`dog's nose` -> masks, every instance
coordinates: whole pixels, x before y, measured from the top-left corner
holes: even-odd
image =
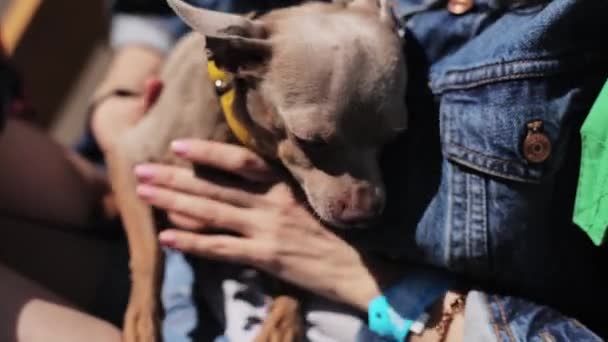
[[[341,215],[342,222],[366,222],[376,219],[382,212],[384,208],[385,198],[383,191],[380,188],[372,186],[360,185],[353,188],[350,197],[350,201],[346,202],[350,205],[345,205]]]

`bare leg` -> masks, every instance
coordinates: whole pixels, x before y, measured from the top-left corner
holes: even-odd
[[[0,231],[2,235],[0,242],[0,304],[0,341],[14,341],[18,336],[21,340],[37,341],[39,336],[44,341],[89,341],[92,337],[92,331],[103,340],[111,341],[116,332],[109,324],[68,307],[63,303],[68,302],[84,310],[91,309],[97,303],[109,280],[122,279],[120,274],[111,273],[121,261],[125,266],[124,283],[128,283],[125,260],[117,260],[114,255],[125,247],[122,240],[100,240],[87,234],[91,227],[99,227],[102,196],[107,189],[104,178],[97,170],[50,139],[42,132],[20,121],[9,120],[3,132],[0,132]],[[123,293],[112,293],[117,303],[126,300],[126,287]],[[74,332],[60,338],[50,338],[51,333]],[[89,330],[85,338],[78,334]],[[8,269],[16,270],[22,276],[18,276]]]
[[[0,263],[39,283],[84,310],[95,311],[103,305],[101,309],[110,308],[114,311],[120,310],[126,300],[128,288],[128,280],[126,252],[123,241],[107,241],[89,238],[66,232],[55,230],[55,227],[42,226],[27,222],[4,218],[0,214],[0,228],[2,232],[0,247]],[[99,302],[102,295],[114,303]],[[113,289],[120,288],[113,294],[108,294],[110,285]],[[120,317],[116,317],[115,322],[120,322]],[[117,257],[117,253],[124,258]]]
[[[67,342],[74,341],[96,341],[105,342],[120,341],[120,332],[110,324],[83,313],[71,307],[49,291],[19,275],[0,264],[0,303],[0,341],[25,341],[30,342],[45,341],[63,341]]]
[[[62,296],[69,296],[68,300],[82,306],[90,303],[104,274],[103,270],[108,267],[109,254],[118,242],[99,241],[85,235],[92,227],[101,227],[101,199],[107,188],[104,176],[83,160],[79,160],[64,147],[53,141],[45,134],[22,121],[9,120],[0,135],[0,231],[3,237],[0,246],[0,262],[37,281]],[[67,230],[62,233],[56,229]]]
[[[44,133],[19,120],[8,120],[5,128],[0,134],[0,213],[30,219],[39,220],[83,228],[90,227],[90,223],[102,217],[102,196],[107,190],[107,185],[101,173],[64,147],[53,141]]]

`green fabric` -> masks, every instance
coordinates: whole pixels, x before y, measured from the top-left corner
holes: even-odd
[[[608,81],[593,106],[581,129],[582,145],[580,172],[573,220],[579,227],[585,231],[596,245],[601,245],[605,240],[608,227]]]

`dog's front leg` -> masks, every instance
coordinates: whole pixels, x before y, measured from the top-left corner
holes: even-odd
[[[260,332],[254,342],[297,342],[302,340],[304,334],[301,313],[300,302],[294,297],[283,295],[274,299],[267,316],[263,324]]]
[[[157,239],[156,229],[151,208],[139,199],[136,193],[137,182],[133,173],[133,162],[125,152],[114,151],[106,156],[109,168],[110,179],[122,220],[123,225],[126,230],[130,252],[131,292],[127,310],[124,319],[123,337],[126,342],[151,342],[160,341],[160,326],[159,322],[160,310],[159,300],[163,266],[162,254]]]

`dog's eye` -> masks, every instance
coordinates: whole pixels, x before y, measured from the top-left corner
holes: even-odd
[[[303,139],[294,135],[294,139],[297,144],[303,149],[308,149],[306,150],[315,149],[320,149],[325,147],[329,145],[328,144],[327,142],[319,138],[320,139]]]

